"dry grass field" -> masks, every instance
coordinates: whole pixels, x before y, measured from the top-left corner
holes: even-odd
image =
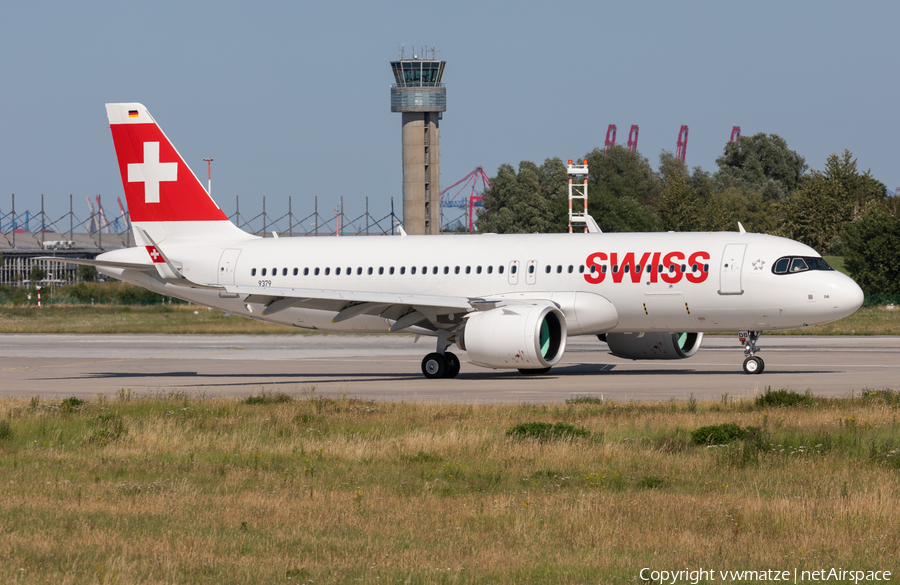
[[[246,318],[234,315],[228,316],[219,311],[196,305],[151,305],[145,306],[99,305],[50,305],[39,310],[33,307],[0,306],[0,333],[79,333],[83,334],[114,333],[201,334],[316,334],[314,332]]]
[[[162,333],[187,334],[315,334],[315,332],[249,319],[198,306],[178,305],[125,306],[119,305],[50,305],[39,310],[33,307],[0,305],[0,333]],[[830,324],[786,331],[766,331],[767,335],[900,335],[900,309],[892,310],[882,307],[863,307],[853,315]]]
[[[242,401],[178,395],[138,396],[125,389],[114,399],[50,402],[38,398],[0,401],[0,583],[584,583],[637,581],[641,569],[793,570],[829,568],[889,570],[900,568],[900,393],[884,389],[837,400],[771,393],[769,403],[748,401],[619,403],[576,397],[564,405],[475,405],[384,403],[315,397],[315,388],[297,388],[297,396],[263,395]],[[716,433],[737,429],[739,436],[730,442]]]

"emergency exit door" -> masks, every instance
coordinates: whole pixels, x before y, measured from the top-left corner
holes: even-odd
[[[741,272],[742,274],[743,260],[747,244],[726,244],[720,264],[720,286],[718,291],[720,295],[738,295],[743,294]]]
[[[238,257],[241,251],[240,249],[225,249],[220,258],[218,274],[218,284],[226,285],[235,285],[235,270]]]

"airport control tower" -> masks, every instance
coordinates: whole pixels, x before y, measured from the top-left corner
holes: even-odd
[[[391,87],[391,112],[402,112],[403,215],[403,227],[408,234],[440,234],[440,217],[439,154],[439,122],[446,107],[446,89],[441,82],[445,62],[413,55],[412,59],[405,59],[401,52],[401,60],[391,62],[396,84]]]

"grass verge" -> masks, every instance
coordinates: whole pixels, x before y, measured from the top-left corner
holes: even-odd
[[[210,399],[174,394],[141,397],[124,389],[116,399],[50,402],[39,399],[0,401],[0,527],[0,581],[23,583],[361,582],[366,583],[577,583],[636,580],[642,567],[667,568],[712,564],[724,570],[841,567],[880,570],[897,568],[900,545],[900,430],[897,418],[900,394],[886,389],[841,399],[818,399],[764,407],[751,401],[628,403],[581,401],[566,405],[469,405],[388,403],[316,397],[312,387],[295,396],[260,400]],[[732,424],[754,430],[726,445],[693,445],[690,432],[703,427]],[[580,428],[564,440],[529,439],[511,428]]]
[[[105,305],[50,305],[40,309],[9,305],[0,307],[0,333],[159,333],[184,334],[319,334],[323,333],[254,320],[234,315],[226,316],[222,312],[195,305],[161,305],[139,306]],[[890,310],[883,307],[863,307],[850,316],[830,324],[784,331],[766,331],[767,335],[900,335],[900,310]]]
[[[317,334],[317,332],[265,322],[234,315],[227,316],[219,311],[196,305],[173,305],[132,306],[112,305],[50,305],[39,310],[33,307],[0,306],[0,333],[63,333],[86,334],[109,333],[115,334],[130,333],[184,334],[274,334],[279,335],[302,334]]]

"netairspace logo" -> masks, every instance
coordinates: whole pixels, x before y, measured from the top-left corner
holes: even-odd
[[[825,582],[858,583],[890,581],[892,573],[888,571],[845,570],[841,568],[810,570],[776,570],[772,569],[759,571],[753,570],[740,571],[707,569],[701,568],[693,570],[687,568],[675,571],[642,568],[640,572],[640,579],[644,582],[666,585],[676,585],[682,583],[696,585],[702,582],[761,582],[778,581],[798,583]]]

